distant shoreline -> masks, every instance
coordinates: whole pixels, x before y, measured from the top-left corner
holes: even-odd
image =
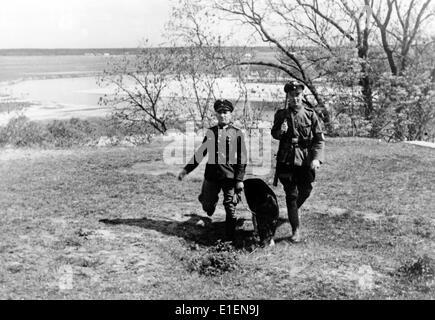
[[[88,49],[0,49],[0,56],[47,56],[70,55],[91,55],[99,56],[110,55],[114,55],[135,54],[141,50],[138,48],[97,48],[90,48]]]
[[[145,48],[141,48],[135,47],[137,48],[18,48],[0,49],[0,56],[40,56],[75,55],[93,55],[98,56],[111,55],[115,55],[136,54]],[[274,52],[274,50],[268,47],[247,47],[251,50],[254,50],[262,52]],[[161,50],[169,47],[153,47],[149,50]],[[228,49],[233,48],[239,48],[237,47],[224,47]]]
[[[38,80],[63,79],[68,78],[66,79],[78,78],[98,76],[102,74],[102,71],[68,71],[64,72],[45,72],[30,74],[26,76],[19,78],[11,80],[0,81],[0,88],[3,87],[17,84],[21,82],[27,81]]]

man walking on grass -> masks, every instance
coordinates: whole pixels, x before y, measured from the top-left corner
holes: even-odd
[[[291,241],[296,243],[301,241],[300,225],[298,210],[310,195],[313,188],[313,183],[315,179],[315,174],[324,160],[324,144],[325,138],[318,118],[314,110],[303,105],[303,97],[304,85],[297,82],[290,82],[285,85],[284,90],[286,94],[286,104],[285,109],[278,110],[275,115],[274,122],[271,133],[274,138],[280,141],[277,156],[277,164],[274,185],[277,185],[278,178],[284,188],[289,221],[292,229]]]
[[[196,151],[194,156],[179,174],[177,179],[181,180],[188,174],[194,170],[208,153],[208,160],[205,170],[201,193],[198,198],[202,205],[203,210],[211,217],[215,211],[219,198],[218,196],[221,190],[223,191],[223,204],[226,212],[225,231],[226,241],[234,241],[236,222],[236,206],[238,202],[239,195],[242,191],[244,186],[243,183],[247,161],[244,137],[242,131],[232,125],[232,113],[234,109],[232,103],[227,100],[218,100],[214,103],[214,107],[218,124],[208,129],[202,144]]]

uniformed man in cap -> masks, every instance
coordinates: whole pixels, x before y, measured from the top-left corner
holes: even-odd
[[[194,156],[179,174],[178,179],[181,180],[198,166],[202,159],[208,154],[208,161],[206,165],[203,184],[202,185],[201,193],[198,198],[202,205],[203,210],[211,217],[214,212],[219,199],[218,194],[223,190],[223,203],[226,213],[225,233],[228,241],[234,240],[235,229],[236,225],[236,206],[238,202],[239,196],[243,189],[243,183],[247,161],[246,148],[243,134],[241,130],[233,126],[232,121],[232,113],[234,108],[231,102],[227,100],[217,100],[214,104],[218,124],[208,129],[202,144],[196,151]]]
[[[303,105],[303,97],[304,85],[297,82],[289,82],[283,87],[286,94],[286,108],[277,111],[275,115],[274,122],[271,132],[273,137],[280,141],[277,156],[277,164],[274,184],[276,187],[278,178],[284,188],[288,212],[288,216],[292,231],[291,241],[296,242],[301,242],[300,223],[298,210],[310,195],[312,190],[316,172],[324,160],[324,134],[317,115],[314,110]]]

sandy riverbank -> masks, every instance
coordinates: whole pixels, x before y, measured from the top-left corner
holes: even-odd
[[[67,105],[56,104],[46,105],[42,105],[34,104],[22,110],[14,110],[10,112],[4,112],[0,113],[0,126],[7,124],[9,120],[20,115],[24,115],[33,121],[62,120],[73,118],[80,118],[84,119],[89,118],[98,118],[107,116],[111,112],[111,107],[102,107]]]
[[[18,99],[32,105],[24,110],[20,110],[18,114],[22,114],[33,120],[38,121],[56,119],[65,119],[73,117],[83,118],[96,117],[104,117],[111,111],[110,107],[101,106],[97,103],[101,97],[112,94],[117,90],[113,85],[101,87],[97,84],[95,77],[69,78],[56,78],[50,78],[9,82],[0,86],[0,95],[12,99]],[[281,86],[276,84],[247,84],[246,88],[249,94],[248,98],[250,103],[259,104],[275,101],[281,90]],[[181,96],[185,97],[194,96],[187,82],[182,84],[178,80],[168,81],[167,87],[160,93],[163,99],[173,100]],[[222,97],[236,101],[240,99],[235,78],[221,78],[216,84],[216,91]],[[17,116],[16,112],[0,113],[0,125],[4,125],[13,117]],[[125,86],[133,88],[135,84],[127,81]]]

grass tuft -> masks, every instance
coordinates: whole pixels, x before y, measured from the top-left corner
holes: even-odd
[[[424,256],[420,257],[415,261],[410,261],[399,267],[397,271],[397,275],[408,279],[412,281],[425,281],[434,279],[435,275],[435,261],[425,254]]]
[[[189,271],[193,272],[197,272],[202,275],[211,277],[220,275],[237,270],[239,267],[238,254],[234,248],[231,244],[226,242],[218,241],[216,245],[211,247],[207,249],[206,253],[200,253],[194,256],[188,263],[188,267]]]

